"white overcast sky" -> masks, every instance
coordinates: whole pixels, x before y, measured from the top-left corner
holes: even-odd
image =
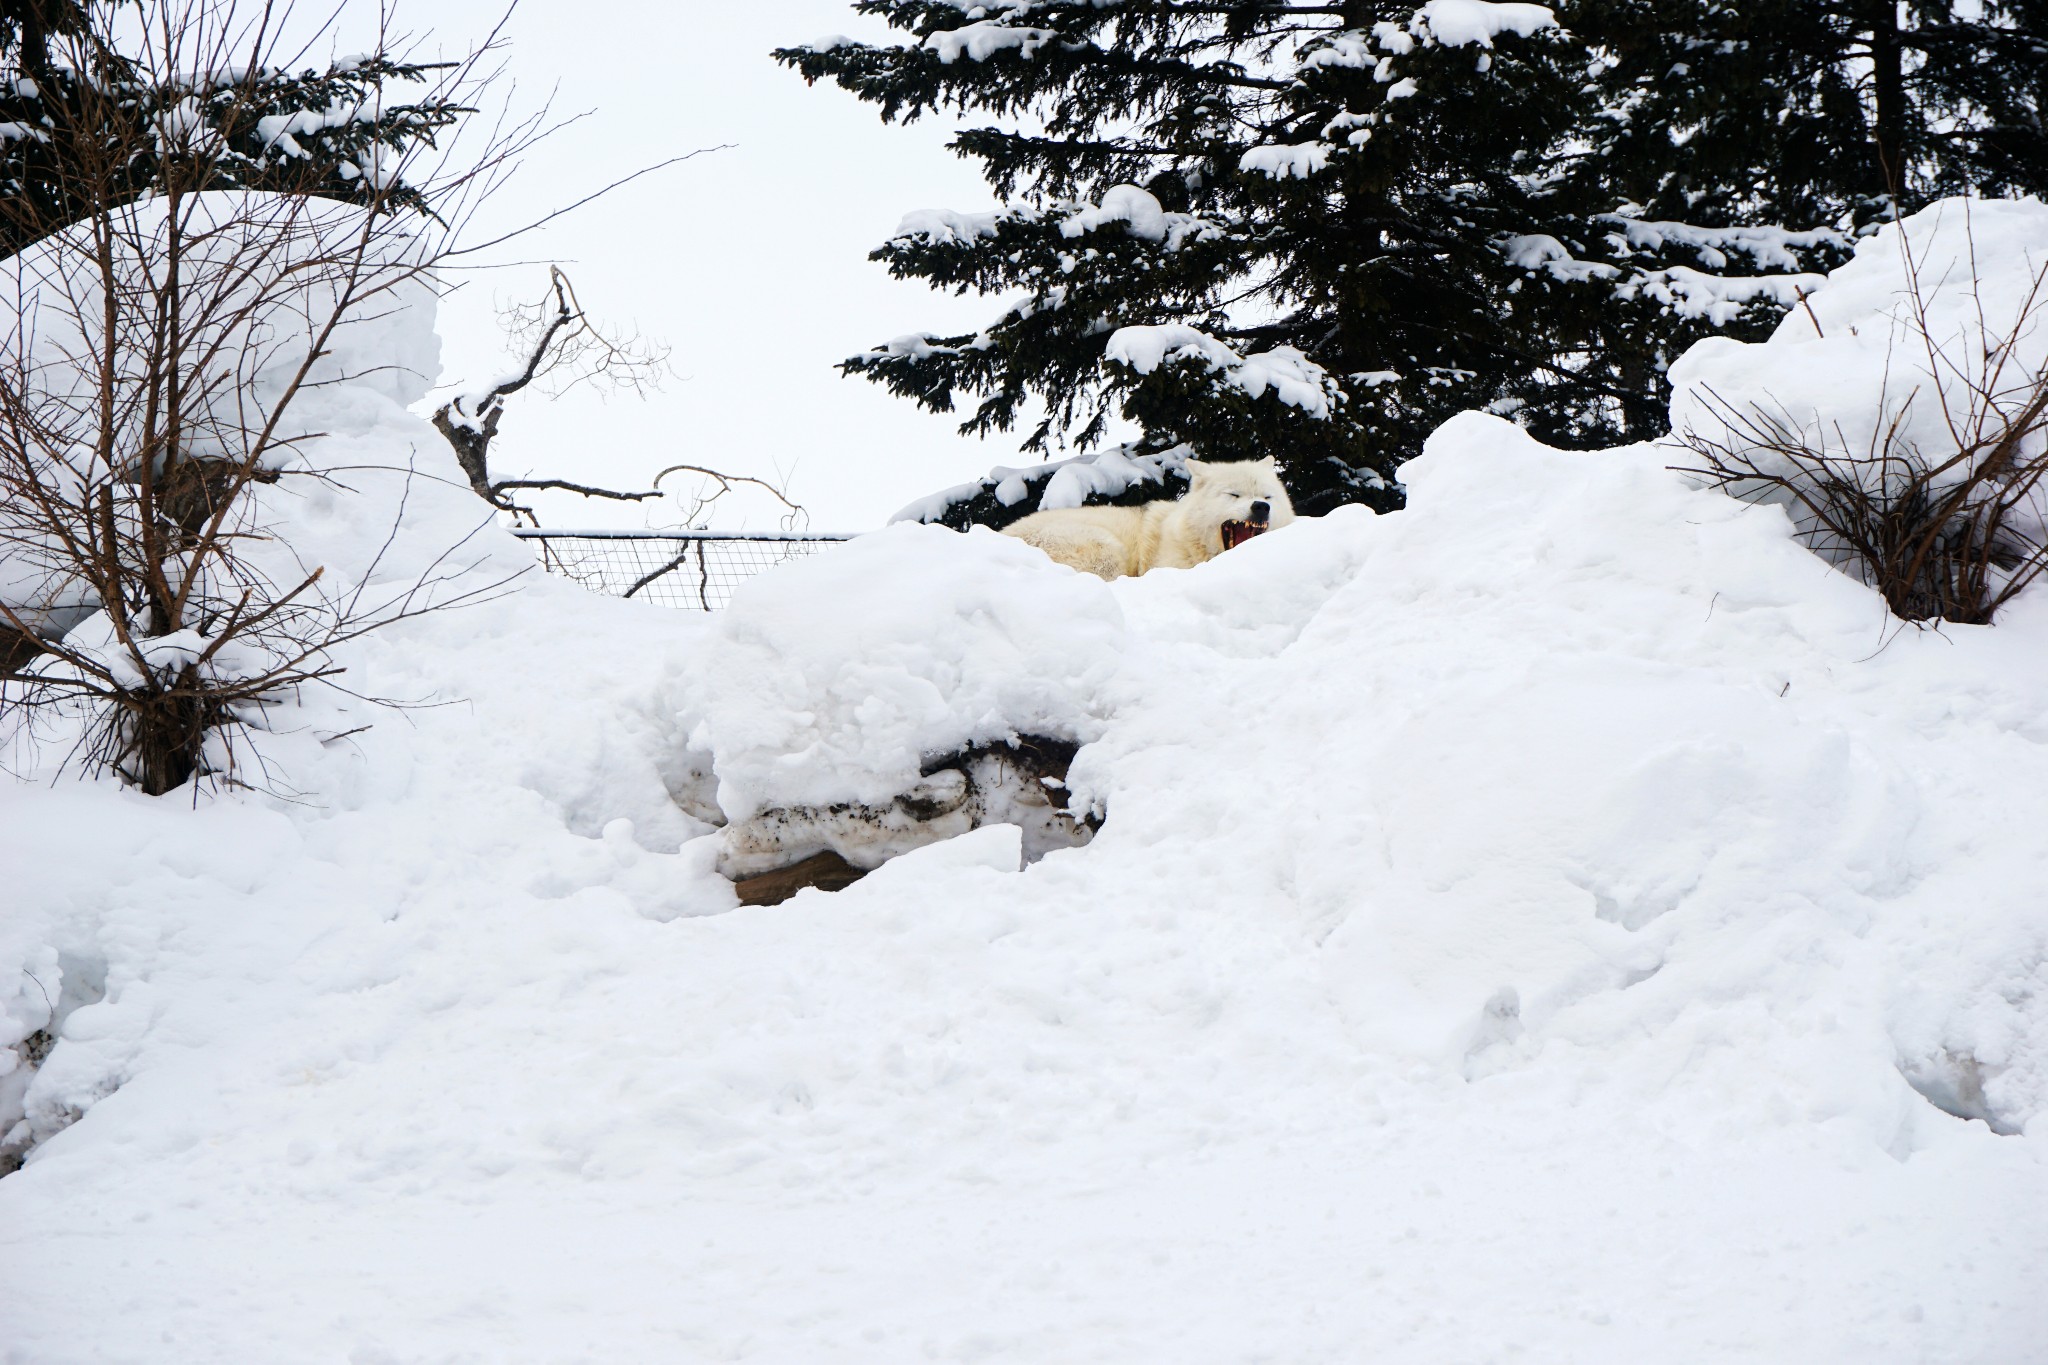
[[[635,487],[663,465],[685,461],[783,480],[820,529],[866,530],[918,496],[1023,458],[1012,435],[980,441],[954,433],[960,417],[932,415],[864,380],[840,377],[835,361],[911,330],[970,330],[995,316],[1001,300],[955,298],[892,279],[867,256],[912,208],[989,208],[994,198],[972,167],[943,149],[950,124],[883,125],[872,108],[829,85],[811,86],[767,58],[771,48],[840,33],[880,37],[888,32],[841,0],[523,0],[509,23],[509,66],[526,106],[552,94],[556,112],[593,111],[535,152],[495,210],[499,219],[534,216],[633,170],[700,146],[733,145],[635,183],[523,240],[516,255],[538,263],[479,276],[441,305],[445,383],[484,380],[509,368],[493,305],[545,289],[547,260],[566,264],[590,313],[668,340],[681,379],[649,398],[521,395],[509,409],[493,451],[493,471]],[[398,22],[444,52],[458,52],[489,30],[503,7],[485,0],[411,0]],[[620,506],[549,494],[542,517],[550,525],[674,524],[674,505]],[[718,527],[773,528],[759,503],[714,514]],[[336,38],[351,45],[347,14]]]

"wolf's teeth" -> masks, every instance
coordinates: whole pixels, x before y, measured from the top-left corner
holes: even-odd
[[[1220,534],[1223,546],[1227,551],[1262,533],[1268,527],[1255,523],[1234,520],[1221,523]]]

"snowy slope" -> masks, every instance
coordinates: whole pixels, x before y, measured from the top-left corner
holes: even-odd
[[[325,745],[309,732],[279,751],[303,797],[154,801],[76,782],[0,787],[0,853],[10,871],[0,964],[34,976],[0,1013],[17,1035],[67,1011],[29,1109],[84,1112],[0,1183],[0,1359],[15,1363],[640,1361],[1399,1362],[2025,1362],[2048,1360],[2048,844],[2048,595],[2024,597],[1995,628],[1897,629],[1872,595],[1798,545],[1783,514],[1688,487],[1652,449],[1564,455],[1491,418],[1465,416],[1407,470],[1412,510],[1305,520],[1199,568],[1104,585],[1021,555],[1013,541],[905,525],[755,586],[716,622],[587,596],[559,581],[369,639],[348,662],[362,692],[447,700]],[[912,753],[1030,723],[1086,739],[1072,781],[1107,817],[1095,842],[1019,869],[1015,833],[997,826],[903,856],[848,890],[743,910],[711,868],[718,836],[668,799],[695,746],[735,805],[881,791]],[[466,530],[467,494],[416,486],[410,535]],[[303,513],[339,557],[373,517],[339,503]]]

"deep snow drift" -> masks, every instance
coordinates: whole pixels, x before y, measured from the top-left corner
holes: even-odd
[[[755,583],[714,621],[600,598],[539,578],[505,601],[372,636],[347,660],[358,691],[449,702],[400,716],[350,709],[275,742],[300,797],[155,801],[77,782],[0,787],[10,906],[0,925],[1,1025],[22,1036],[64,1015],[25,1106],[46,1137],[0,1189],[0,1358],[13,1362],[857,1361],[2024,1362],[2048,1358],[2048,913],[2048,595],[2029,593],[1994,628],[1897,629],[1874,595],[1799,546],[1783,513],[1691,488],[1655,449],[1559,454],[1493,418],[1465,416],[1408,469],[1410,511],[1306,519],[1196,569],[1104,584],[1021,554],[1015,541],[904,525]],[[1030,726],[1084,741],[1070,781],[1106,818],[1094,842],[1020,868],[1016,832],[998,825],[904,855],[847,890],[744,911],[713,869],[721,836],[669,792],[707,761],[728,815],[780,801],[870,799],[913,777],[920,755]],[[339,562],[392,486],[286,509]],[[406,534],[421,547],[473,525],[473,497],[417,484]],[[430,430],[392,408],[361,436],[438,459]]]

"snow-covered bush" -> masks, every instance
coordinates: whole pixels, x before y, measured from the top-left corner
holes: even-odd
[[[86,749],[93,761],[154,794],[175,788],[197,771],[233,774],[233,729],[251,721],[269,699],[329,673],[331,644],[438,599],[429,591],[408,603],[348,597],[275,535],[246,491],[288,476],[325,477],[310,443],[364,422],[363,403],[414,400],[436,367],[430,330],[392,325],[409,310],[432,306],[412,239],[363,209],[303,198],[218,192],[145,200],[53,235],[0,265],[5,334],[0,334],[0,554],[10,586],[0,619],[40,638],[46,658],[19,673],[7,696],[12,709],[85,703],[99,712]]]
[[[382,140],[357,169],[360,202],[214,188],[235,156],[214,125],[264,113],[287,138],[296,117],[270,110],[260,81],[208,118],[146,100],[89,100],[90,126],[63,141],[63,214],[32,193],[0,194],[0,218],[27,248],[0,265],[0,620],[12,666],[0,698],[10,733],[53,713],[84,725],[74,740],[87,765],[160,795],[200,773],[235,781],[239,737],[301,685],[333,678],[332,647],[366,631],[478,595],[442,565],[404,582],[380,581],[373,567],[337,580],[308,545],[296,544],[252,494],[262,486],[344,481],[334,445],[420,397],[439,360],[431,325],[433,271],[453,247],[453,232],[532,129],[522,127],[455,156],[430,147],[431,127]],[[65,40],[77,65],[108,89],[139,81],[153,90],[189,71],[224,70],[228,56],[262,69],[281,40],[266,27],[210,0],[153,6],[141,56],[115,55],[131,34],[107,7],[92,7]],[[455,107],[480,89],[475,62],[438,66],[430,99]],[[154,170],[141,198],[128,172],[146,150]]]
[[[1740,497],[1786,505],[1818,551],[1880,590],[1900,618],[1985,622],[2048,567],[2048,208],[2038,201],[1947,200],[1876,234],[1764,343],[1748,345],[1720,337],[1699,343],[1673,367],[1672,430],[1692,473]]]

